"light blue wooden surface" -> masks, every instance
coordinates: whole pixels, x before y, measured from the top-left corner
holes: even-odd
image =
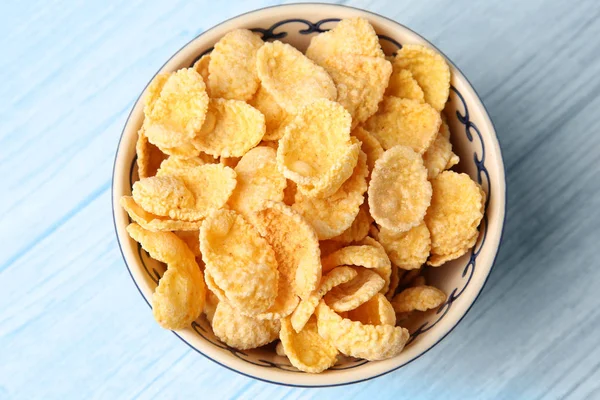
[[[172,334],[159,328],[129,277],[116,244],[110,209],[110,182],[113,159],[120,132],[133,101],[163,61],[193,37],[226,18],[278,2],[270,1],[13,1],[0,1],[0,390],[0,399],[182,398],[421,399],[511,399],[600,398],[600,153],[598,118],[600,111],[600,5],[594,0],[573,2],[508,0],[500,2],[386,0],[343,2],[386,15],[416,30],[442,49],[467,75],[484,100],[498,130],[507,170],[509,208],[503,248],[484,293],[465,319],[442,343],[411,365],[381,378],[353,386],[327,389],[294,389],[257,382],[226,370],[194,352]]]

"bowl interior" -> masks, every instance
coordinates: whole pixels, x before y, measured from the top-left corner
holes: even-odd
[[[499,244],[504,216],[505,188],[503,164],[494,129],[483,106],[470,84],[451,62],[452,84],[450,98],[445,110],[454,151],[460,156],[461,162],[454,169],[468,174],[480,183],[487,194],[486,213],[481,225],[479,239],[473,250],[464,256],[439,268],[428,268],[426,273],[429,281],[448,295],[448,301],[438,309],[427,313],[411,325],[411,339],[405,350],[393,359],[376,362],[344,358],[330,370],[318,375],[302,373],[295,369],[286,358],[277,356],[272,345],[250,351],[240,351],[229,347],[221,342],[213,335],[210,325],[202,315],[190,328],[174,332],[187,344],[209,358],[229,368],[250,376],[271,382],[303,386],[325,386],[361,381],[396,369],[422,354],[438,342],[459,322],[480,292],[491,269]],[[360,16],[369,19],[380,36],[380,41],[386,54],[391,55],[404,43],[414,43],[432,46],[417,34],[395,22],[369,12],[341,6],[316,4],[299,4],[263,9],[234,18],[204,33],[189,43],[171,58],[159,72],[170,71],[190,66],[202,55],[212,50],[212,46],[228,31],[238,28],[248,28],[260,33],[265,40],[282,40],[304,51],[313,36],[336,25],[339,19]],[[140,292],[148,303],[160,277],[164,271],[164,265],[149,258],[137,243],[130,239],[125,230],[129,220],[127,214],[119,207],[119,197],[131,194],[131,184],[137,180],[135,148],[137,132],[143,120],[141,95],[127,120],[116,157],[113,181],[113,204],[115,224],[120,246],[128,268]]]

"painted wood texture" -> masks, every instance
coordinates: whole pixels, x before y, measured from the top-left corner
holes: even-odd
[[[508,214],[503,247],[491,277],[478,302],[457,329],[425,356],[396,372],[362,384],[328,389],[295,389],[258,382],[228,371],[204,358],[156,324],[125,269],[113,231],[110,204],[111,167],[120,132],[133,101],[165,59],[199,33],[232,16],[278,2],[258,0],[246,1],[10,1],[0,3],[0,304],[0,399],[190,398],[407,399],[515,399],[600,398],[600,260],[600,137],[597,118],[600,110],[600,5],[594,0],[573,2],[508,0],[500,2],[386,0],[343,2],[388,16],[423,34],[455,61],[481,95],[495,123],[503,149],[508,181]]]

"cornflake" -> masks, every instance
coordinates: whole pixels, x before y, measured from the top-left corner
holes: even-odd
[[[432,191],[431,185],[427,179],[427,171],[420,156],[408,147],[402,146],[396,146],[386,152],[376,163],[371,177],[371,181],[368,190],[368,198],[370,211],[377,224],[396,233],[404,232],[416,226],[422,222],[431,201]]]

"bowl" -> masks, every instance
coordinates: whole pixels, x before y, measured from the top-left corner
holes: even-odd
[[[418,358],[442,340],[463,318],[480,293],[490,273],[500,244],[505,212],[505,182],[503,161],[493,125],[483,104],[468,80],[452,62],[448,60],[452,74],[450,97],[445,111],[450,129],[454,150],[462,159],[456,170],[467,173],[481,184],[487,195],[486,209],[477,243],[468,254],[439,268],[427,268],[427,279],[448,295],[448,300],[439,309],[425,314],[413,327],[409,343],[401,354],[391,359],[374,362],[346,359],[321,374],[308,374],[296,370],[285,357],[277,356],[273,346],[243,352],[229,347],[214,337],[209,322],[202,316],[188,328],[174,331],[175,335],[199,353],[224,367],[250,377],[269,382],[294,386],[332,386],[359,382],[391,372]],[[198,36],[173,55],[157,73],[191,66],[202,55],[210,51],[215,43],[227,32],[237,28],[248,28],[260,33],[265,40],[276,39],[289,43],[301,50],[305,50],[311,38],[318,33],[333,28],[340,19],[359,16],[369,20],[379,35],[385,54],[392,54],[403,44],[412,43],[435,47],[416,33],[394,21],[373,13],[345,6],[322,4],[292,4],[261,9],[235,17],[212,28]],[[131,110],[120,139],[114,165],[112,191],[114,223],[119,245],[127,268],[140,293],[148,304],[163,269],[161,265],[150,258],[128,235],[125,229],[129,222],[127,214],[119,205],[121,195],[130,195],[132,183],[137,179],[135,147],[137,132],[143,121],[143,92]]]

